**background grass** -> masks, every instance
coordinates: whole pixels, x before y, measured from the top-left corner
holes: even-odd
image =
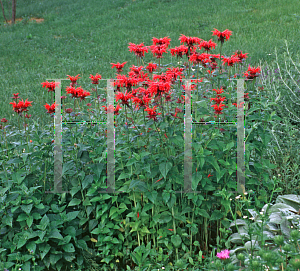
[[[213,39],[216,43],[216,36],[212,37],[212,30],[216,28],[221,31],[228,29],[232,31],[232,35],[229,41],[224,44],[221,54],[229,56],[237,50],[241,50],[245,53],[250,53],[248,63],[256,67],[260,64],[258,60],[271,62],[275,59],[274,50],[277,46],[279,56],[287,50],[283,39],[288,39],[289,49],[292,54],[298,53],[298,46],[300,39],[300,2],[296,0],[277,0],[251,1],[213,0],[209,1],[195,0],[100,0],[82,1],[26,0],[17,2],[17,18],[24,18],[14,26],[5,24],[4,17],[0,14],[0,79],[0,90],[2,95],[0,110],[0,118],[6,118],[15,124],[16,118],[10,104],[13,93],[19,93],[20,97],[33,102],[28,112],[35,121],[39,117],[49,123],[53,121],[46,112],[43,104],[51,102],[50,97],[40,84],[48,78],[66,78],[66,75],[73,75],[82,74],[79,83],[84,89],[90,81],[89,75],[99,73],[105,78],[115,77],[115,70],[111,69],[110,63],[123,62],[128,61],[126,72],[132,64],[136,64],[136,58],[128,49],[128,43],[143,43],[150,46],[152,37],[158,38],[168,36],[172,39],[170,47],[179,46],[179,35],[196,36],[205,40]],[[7,18],[11,19],[10,7],[7,0],[3,0]],[[33,17],[44,18],[44,22],[39,24],[28,20]],[[169,53],[163,61],[164,65],[172,61]],[[152,53],[148,53],[144,61],[153,61]],[[220,53],[217,46],[213,53]],[[62,94],[66,91],[62,87]]]

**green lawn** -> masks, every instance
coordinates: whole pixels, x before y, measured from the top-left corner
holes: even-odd
[[[253,67],[259,65],[259,60],[271,62],[275,59],[274,51],[276,46],[280,57],[286,50],[284,39],[288,40],[290,53],[296,54],[300,38],[299,24],[300,20],[300,4],[298,0],[237,1],[227,0],[217,1],[187,0],[183,1],[171,0],[121,0],[107,1],[101,0],[81,1],[26,0],[17,2],[17,18],[25,19],[14,26],[6,25],[1,12],[0,17],[0,31],[1,35],[0,48],[0,90],[3,96],[0,109],[0,118],[6,118],[12,121],[17,121],[12,115],[11,97],[13,93],[20,93],[20,97],[34,102],[29,111],[33,118],[44,117],[48,124],[50,119],[42,105],[46,102],[50,103],[50,97],[40,84],[48,78],[66,78],[67,74],[72,75],[81,74],[80,84],[84,88],[90,88],[89,74],[100,73],[103,78],[114,77],[114,72],[111,68],[110,62],[128,62],[126,72],[132,64],[136,64],[135,57],[128,49],[128,43],[143,43],[150,46],[152,37],[171,36],[171,47],[178,46],[180,33],[189,36],[196,36],[205,40],[213,39],[216,43],[216,36],[212,37],[212,30],[216,28],[221,31],[228,29],[232,31],[232,35],[229,41],[224,44],[221,54],[229,56],[235,51],[240,49],[251,57],[250,63]],[[28,22],[30,17],[45,18],[44,23]],[[10,19],[11,13],[7,1],[3,1],[7,18]],[[172,61],[169,53],[162,62],[166,64]],[[144,61],[153,61],[152,53],[148,53]],[[212,52],[219,54],[219,46]]]

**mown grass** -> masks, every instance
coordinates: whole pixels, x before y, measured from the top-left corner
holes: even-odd
[[[50,123],[50,119],[44,107],[45,102],[50,103],[49,96],[40,84],[48,78],[66,78],[66,74],[75,75],[79,73],[85,82],[89,83],[89,74],[99,73],[105,78],[110,78],[115,76],[110,63],[128,61],[127,68],[136,63],[134,55],[128,51],[128,42],[151,44],[152,37],[158,37],[171,36],[171,47],[180,45],[178,39],[181,33],[188,36],[196,36],[206,40],[212,39],[216,42],[216,37],[212,37],[212,30],[216,28],[221,31],[228,29],[234,32],[229,41],[224,44],[222,54],[230,55],[238,49],[248,53],[251,58],[249,63],[253,66],[258,66],[259,60],[271,62],[275,59],[273,48],[277,47],[279,56],[286,50],[284,39],[288,39],[290,52],[297,53],[298,45],[300,39],[299,30],[300,14],[294,14],[300,8],[300,4],[297,0],[237,1],[226,0],[222,1],[214,0],[210,1],[190,0],[183,1],[175,0],[121,0],[107,1],[101,0],[81,1],[28,0],[18,2],[17,11],[17,18],[24,18],[14,26],[6,25],[1,12],[0,17],[0,31],[1,35],[0,50],[0,89],[2,96],[0,111],[0,118],[7,118],[11,124],[16,122],[16,116],[12,116],[13,112],[12,107],[9,103],[13,93],[20,93],[21,98],[34,102],[28,113],[36,120],[41,117],[42,123]],[[45,22],[38,24],[27,20],[32,17],[45,18]],[[7,1],[3,1],[8,19],[10,19],[10,8]],[[147,53],[145,61],[153,61],[152,53]],[[169,53],[162,63],[171,63],[171,58]],[[212,52],[219,53],[218,47]],[[81,78],[80,84],[85,87]]]

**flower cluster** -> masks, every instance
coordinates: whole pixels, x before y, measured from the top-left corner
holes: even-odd
[[[210,107],[214,107],[215,112],[214,113],[218,115],[223,114],[222,112],[224,105],[226,108],[226,105],[221,103],[225,100],[227,99],[225,97],[221,97],[220,94],[224,92],[222,88],[219,89],[213,89],[213,91],[216,91],[216,95],[217,94],[215,98],[211,98],[211,102],[213,99],[215,102],[215,104]]]

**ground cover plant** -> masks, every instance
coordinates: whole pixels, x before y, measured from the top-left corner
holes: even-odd
[[[245,51],[225,51],[225,45],[233,36],[231,31],[218,32],[215,28],[211,41],[180,35],[178,45],[168,37],[152,39],[152,45],[128,42],[127,46],[135,65],[117,60],[109,66],[116,72],[115,91],[116,172],[116,190],[125,192],[120,194],[98,194],[106,188],[106,124],[106,88],[100,85],[103,74],[92,73],[85,77],[78,73],[65,72],[70,80],[62,83],[64,120],[80,122],[101,120],[100,124],[68,124],[63,126],[63,145],[64,153],[63,178],[64,190],[71,190],[70,194],[57,194],[45,193],[53,188],[53,141],[54,83],[40,80],[39,84],[44,93],[43,114],[50,120],[48,125],[41,126],[34,118],[35,99],[31,99],[21,91],[10,93],[9,109],[15,114],[12,119],[1,118],[1,147],[4,154],[1,158],[1,268],[11,270],[79,270],[83,269],[94,270],[252,270],[257,269],[298,270],[298,220],[299,198],[294,193],[298,183],[298,156],[293,150],[297,145],[299,136],[296,124],[283,117],[287,110],[297,121],[297,82],[290,65],[283,73],[278,63],[279,79],[258,66],[248,65]],[[192,147],[193,151],[192,189],[203,193],[177,194],[173,191],[182,190],[184,175],[183,170],[185,93],[189,86],[192,90],[192,121],[235,121],[237,107],[245,106],[245,172],[247,193],[239,196],[227,192],[236,189],[236,126],[227,124],[211,125],[193,125]],[[236,84],[228,78],[246,78],[244,104],[236,104]],[[278,97],[284,94],[290,101],[288,105]],[[167,54],[177,66],[166,63]],[[288,141],[289,154],[285,153],[284,141]],[[184,80],[188,78],[194,79],[190,87]],[[146,61],[146,54],[154,56],[150,62]],[[281,74],[288,74],[291,80],[284,79]],[[290,59],[296,70],[298,65]],[[272,256],[277,252],[276,262]],[[297,230],[290,232],[289,226]]]

